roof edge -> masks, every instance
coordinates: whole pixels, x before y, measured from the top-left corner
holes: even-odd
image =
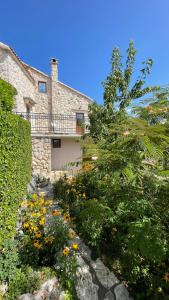
[[[24,67],[29,68],[39,73],[44,76],[49,78],[50,76],[39,70],[34,67],[31,66],[22,61],[22,62],[24,66]]]
[[[89,97],[81,92],[63,83],[59,81],[55,82],[58,83],[69,89],[78,94],[81,95],[86,98],[89,102],[93,102],[94,100]]]
[[[25,67],[20,59],[13,49],[14,48],[12,48],[9,46],[1,42],[0,43],[0,47],[1,49],[9,51],[9,52],[14,59],[19,65],[27,77],[31,80],[33,84],[35,84],[35,80],[34,79],[29,72]]]

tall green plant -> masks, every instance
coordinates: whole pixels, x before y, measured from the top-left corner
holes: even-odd
[[[133,41],[130,41],[129,46],[127,50],[127,56],[125,65],[122,62],[122,57],[119,48],[114,48],[112,53],[111,64],[111,70],[109,74],[103,84],[104,88],[104,105],[100,106],[95,103],[90,106],[89,119],[90,117],[90,132],[95,141],[99,139],[108,135],[107,129],[112,122],[116,123],[119,118],[125,117],[126,110],[133,102],[133,100],[138,99],[154,91],[160,90],[158,86],[145,86],[147,76],[150,74],[153,64],[153,60],[150,58],[146,60],[142,63],[143,67],[140,71],[135,82],[133,84],[134,64],[135,64],[136,52]]]

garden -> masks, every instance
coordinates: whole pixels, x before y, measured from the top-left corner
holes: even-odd
[[[150,58],[145,61],[138,77],[134,84],[132,78],[136,52],[133,42],[130,42],[127,52],[127,59],[124,68],[122,64],[122,59],[118,48],[114,48],[111,63],[111,71],[104,83],[104,103],[101,107],[95,103],[91,105],[89,114],[90,120],[90,134],[81,140],[84,156],[82,171],[73,179],[65,178],[55,183],[55,196],[63,209],[69,209],[70,216],[73,218],[76,230],[85,241],[91,247],[93,258],[101,257],[107,266],[124,282],[131,296],[137,300],[147,299],[151,300],[169,299],[169,237],[168,233],[169,219],[169,164],[168,160],[169,142],[169,99],[168,89],[157,86],[152,86],[145,87],[146,78],[150,73],[153,62]]]
[[[163,88],[158,86],[145,86],[147,77],[150,73],[154,62],[149,58],[144,62],[137,78],[133,80],[136,52],[133,42],[130,42],[127,51],[127,59],[124,63],[118,48],[113,49],[110,72],[103,84],[104,88],[104,105],[90,104],[89,116],[90,120],[89,133],[81,138],[81,144],[83,151],[83,157],[82,168],[75,177],[64,176],[54,183],[54,199],[47,199],[41,194],[27,194],[27,185],[31,177],[31,146],[30,127],[28,122],[12,114],[13,98],[17,91],[0,79],[0,103],[1,107],[0,116],[1,120],[0,125],[0,164],[1,168],[0,181],[0,224],[1,228],[0,237],[0,282],[8,285],[7,292],[0,298],[12,300],[17,299],[21,294],[33,292],[39,289],[42,283],[49,278],[58,277],[58,288],[65,290],[65,300],[77,300],[76,288],[77,262],[78,245],[74,241],[76,232],[92,251],[92,259],[101,258],[105,265],[116,274],[119,280],[123,282],[132,297],[136,300],[169,300],[169,176],[169,92],[167,87]]]

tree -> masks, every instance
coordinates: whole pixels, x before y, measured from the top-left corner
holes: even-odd
[[[99,139],[103,136],[107,136],[107,130],[110,123],[117,123],[117,120],[124,118],[126,113],[126,109],[132,104],[134,100],[142,97],[149,93],[159,90],[159,86],[149,86],[145,87],[146,79],[150,72],[153,65],[153,60],[150,58],[143,62],[143,67],[140,71],[140,73],[137,77],[136,82],[132,85],[132,76],[134,72],[134,67],[136,52],[133,41],[130,41],[129,46],[127,50],[127,57],[126,61],[125,66],[123,66],[119,48],[114,48],[112,53],[111,64],[111,69],[110,73],[107,77],[103,84],[104,88],[104,105],[100,106],[95,103],[90,106],[89,119],[90,117],[90,132],[95,141]]]

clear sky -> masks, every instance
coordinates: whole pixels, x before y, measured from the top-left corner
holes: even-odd
[[[164,85],[169,83],[169,0],[78,0],[0,0],[0,41],[5,43],[11,46],[23,61],[47,73],[50,73],[49,58],[54,57],[59,58],[59,80],[84,93],[100,103],[102,102],[103,89],[101,83],[104,80],[110,69],[110,60],[113,46],[119,46],[123,56],[130,40],[132,38],[138,51],[137,56],[136,70],[141,67],[141,62],[146,58],[151,57],[154,61],[154,66],[150,77],[147,83]]]

